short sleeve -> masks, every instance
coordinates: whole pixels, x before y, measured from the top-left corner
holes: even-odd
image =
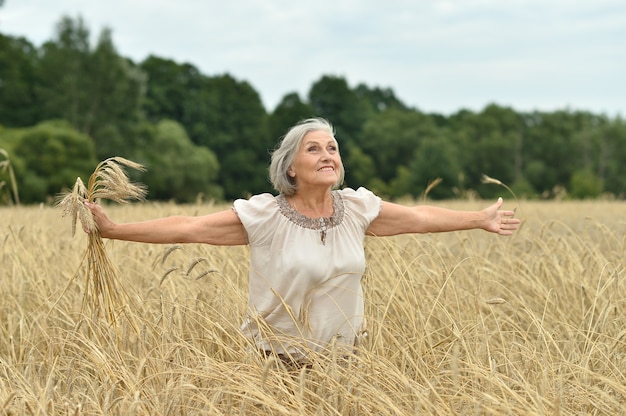
[[[243,225],[248,237],[248,243],[251,245],[260,245],[269,244],[274,232],[279,213],[276,198],[272,195],[268,193],[253,196],[249,199],[238,199],[233,202],[233,210],[238,216]]]
[[[381,210],[382,199],[364,187],[361,187],[356,190],[350,188],[346,188],[339,191],[346,204],[346,211],[352,213],[363,228],[363,230],[366,230],[374,219],[378,216]]]

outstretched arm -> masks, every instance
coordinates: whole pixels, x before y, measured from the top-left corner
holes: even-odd
[[[100,205],[92,203],[84,202],[92,213],[96,224],[101,236],[105,238],[148,243],[204,243],[216,245],[240,245],[247,244],[247,238],[243,226],[235,212],[230,209],[215,213],[202,216],[174,216],[159,218],[141,222],[119,224],[112,221],[106,214]]]
[[[427,233],[477,229],[481,229],[502,235],[510,235],[516,229],[521,220],[514,218],[514,211],[504,210],[499,210],[504,201],[500,197],[496,203],[480,211],[460,211],[425,205],[421,206],[409,207],[383,201],[379,216],[371,223],[367,233],[376,236],[387,236],[410,233]]]

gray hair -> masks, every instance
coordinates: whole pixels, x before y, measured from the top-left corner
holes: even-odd
[[[290,197],[295,193],[297,188],[295,179],[288,175],[288,170],[294,162],[302,141],[307,133],[314,131],[323,131],[328,133],[334,137],[335,133],[333,126],[326,120],[322,118],[309,118],[299,122],[289,130],[272,153],[269,171],[271,182],[276,191]],[[334,185],[334,189],[338,188],[344,181],[345,171],[342,163],[340,167],[340,173],[338,181]]]

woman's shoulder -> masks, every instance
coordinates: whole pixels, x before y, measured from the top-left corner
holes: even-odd
[[[345,188],[335,191],[345,199],[352,200],[363,200],[370,199],[379,200],[381,199],[368,189],[364,187],[360,187],[356,189],[350,188]]]
[[[257,215],[261,212],[269,213],[273,211],[277,208],[277,196],[267,193],[253,195],[247,199],[242,198],[235,200],[233,204],[233,209],[239,214],[247,213],[251,215]]]
[[[355,189],[351,188],[345,188],[336,191],[345,202],[346,208],[349,212],[355,210],[365,214],[369,217],[376,217],[380,211],[382,200],[369,189],[362,187]]]
[[[253,195],[247,199],[237,199],[233,204],[233,209],[239,218],[248,236],[248,243],[252,246],[258,246],[267,244],[271,239],[276,227],[275,226],[280,219],[277,200],[277,197],[268,193]]]
[[[270,193],[260,193],[262,194],[257,194],[253,195],[248,198],[248,201],[250,201],[253,203],[269,203],[273,202],[275,203],[278,197],[278,196],[274,195]]]

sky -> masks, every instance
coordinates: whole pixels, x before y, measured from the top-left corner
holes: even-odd
[[[313,1],[251,0],[5,0],[0,12],[0,34],[24,37],[37,46],[54,37],[56,25],[63,16],[81,17],[89,29],[93,43],[104,28],[110,29],[119,54],[139,63],[151,54],[196,66],[206,76],[229,74],[238,80],[248,82],[259,94],[266,109],[271,112],[286,94],[297,92],[305,101],[311,85],[325,75],[344,77],[352,88],[363,82],[370,87],[391,88],[404,103],[421,111],[450,115],[462,109],[480,111],[491,102],[520,112],[535,111],[581,110],[614,117],[626,117],[626,0],[319,0]]]

